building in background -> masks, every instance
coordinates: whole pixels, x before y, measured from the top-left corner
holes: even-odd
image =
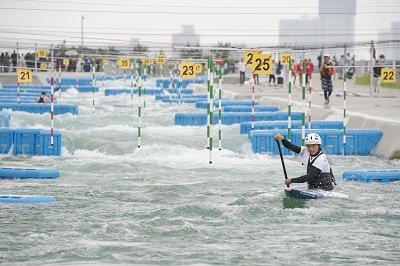
[[[300,49],[306,48],[308,50],[315,48],[320,50],[311,52],[305,56],[315,60],[323,48],[325,53],[329,53],[338,58],[344,53],[344,44],[348,47],[354,43],[354,32],[356,9],[356,0],[339,0],[331,1],[319,0],[319,14],[315,17],[306,16],[300,19],[286,20],[280,20],[279,25],[279,46],[287,46],[296,47]],[[336,47],[341,48],[327,49],[329,47]]]
[[[192,25],[181,25],[182,27],[182,32],[178,33],[172,34],[172,52],[171,56],[174,58],[178,58],[180,55],[180,49],[174,50],[174,47],[179,46],[200,46],[200,35],[195,33],[194,26]]]
[[[378,57],[383,54],[385,57],[385,59],[390,61],[395,60],[400,60],[400,21],[396,22],[392,22],[391,25],[391,29],[387,31],[379,33],[378,43],[376,45],[376,57]]]

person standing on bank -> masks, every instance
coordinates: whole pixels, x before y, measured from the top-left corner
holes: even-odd
[[[374,92],[378,92],[379,94],[380,88],[381,70],[383,68],[381,68],[379,60],[376,60],[375,65],[373,69],[373,80]]]
[[[324,92],[325,104],[326,105],[330,104],[329,103],[329,98],[333,91],[332,76],[333,74],[333,80],[335,79],[336,73],[335,69],[329,66],[333,66],[332,62],[330,62],[330,58],[329,54],[325,54],[324,57],[324,62],[321,66],[319,70],[321,75],[321,86]]]
[[[42,91],[41,94],[37,99],[37,103],[49,103],[50,101],[48,97],[46,96],[46,92],[44,91]]]
[[[329,191],[334,189],[335,180],[332,172],[331,167],[325,155],[322,151],[321,146],[321,137],[315,133],[311,133],[306,136],[305,141],[305,146],[298,146],[291,143],[278,133],[274,137],[276,141],[282,141],[283,146],[287,148],[300,155],[301,160],[303,165],[306,166],[307,174],[296,178],[291,178],[285,179],[285,184],[289,185],[293,183],[302,183],[307,182],[308,186],[308,189],[320,189]]]
[[[238,69],[240,74],[240,85],[243,85],[245,80],[245,76],[246,68],[244,64],[243,60],[242,58],[238,65]]]

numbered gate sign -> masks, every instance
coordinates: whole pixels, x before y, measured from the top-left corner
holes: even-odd
[[[108,60],[104,59],[102,61],[103,66],[104,65],[108,65]]]
[[[252,73],[255,74],[272,74],[272,55],[270,54],[259,54],[255,56],[254,59],[252,66]]]
[[[288,65],[289,63],[290,61],[291,63],[292,54],[288,53],[283,53],[285,54],[281,54],[280,57],[280,63],[283,65]]]
[[[69,65],[69,59],[63,59],[63,65]]]
[[[40,63],[40,69],[47,69],[47,63]]]
[[[154,64],[154,60],[149,58],[144,58],[143,60],[142,58],[142,63],[146,65],[146,66],[153,65]]]
[[[160,64],[162,65],[166,63],[165,56],[166,55],[157,55],[156,60],[156,64]]]
[[[180,77],[184,79],[187,78],[195,78],[196,76],[196,72],[195,68],[196,64],[192,62],[183,62],[181,63],[180,64]]]
[[[46,50],[42,49],[40,50],[38,50],[38,58],[46,58]]]
[[[262,52],[257,50],[246,50],[245,53],[244,59],[244,63],[245,67],[252,67],[253,61],[254,63],[254,58],[259,55],[263,53]]]
[[[18,69],[18,81],[19,83],[26,82],[32,82],[32,70],[28,69]]]
[[[117,62],[118,66],[119,67],[125,69],[129,68],[130,66],[130,62],[128,58],[119,58]]]
[[[195,63],[195,72],[197,73],[201,73],[202,71],[202,64],[201,63],[197,63],[196,65]]]
[[[382,68],[381,71],[381,83],[395,83],[396,81],[396,69],[394,68]]]

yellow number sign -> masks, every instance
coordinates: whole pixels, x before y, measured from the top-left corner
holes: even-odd
[[[161,65],[166,63],[165,56],[166,55],[157,55],[156,60],[156,64],[161,64]]]
[[[103,66],[104,65],[108,65],[108,60],[104,59],[102,61]]]
[[[130,66],[130,62],[128,58],[119,58],[117,62],[118,66],[119,67],[125,69],[129,68]]]
[[[18,69],[18,81],[19,83],[26,82],[32,82],[32,70],[28,69]]]
[[[257,54],[254,58],[254,60],[252,66],[252,73],[255,74],[272,74],[272,55],[270,54]]]
[[[144,58],[143,60],[142,58],[142,63],[146,65],[147,66],[154,64],[154,60],[149,58]]]
[[[69,65],[69,59],[63,59],[63,65]]]
[[[381,71],[381,83],[395,83],[396,81],[396,69],[394,68],[382,68]]]
[[[46,50],[42,49],[40,50],[38,50],[38,58],[46,58]]]
[[[261,51],[253,50],[246,50],[245,53],[244,59],[244,63],[245,67],[252,67],[253,62],[255,57],[259,55],[263,53]]]
[[[201,73],[202,71],[202,64],[195,64],[195,72],[197,73]]]
[[[196,64],[192,62],[183,62],[181,63],[180,64],[180,77],[183,78],[195,78],[196,76],[195,66]]]
[[[40,69],[47,69],[47,63],[40,63]]]
[[[283,65],[288,65],[289,63],[290,61],[291,63],[292,54],[288,53],[283,53],[285,54],[281,54],[280,57],[280,63]]]

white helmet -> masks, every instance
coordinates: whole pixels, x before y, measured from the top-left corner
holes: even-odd
[[[321,145],[322,144],[321,139],[321,138],[318,134],[314,133],[311,133],[307,135],[305,139],[305,143],[306,145],[313,144],[317,144]]]

